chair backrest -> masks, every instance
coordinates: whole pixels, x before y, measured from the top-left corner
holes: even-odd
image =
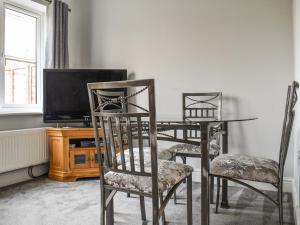
[[[200,119],[198,118],[205,119],[221,119],[222,101],[222,92],[208,92],[206,93],[183,93],[183,121],[192,121],[195,119]]]
[[[279,161],[279,176],[281,184],[282,186],[282,182],[284,173],[284,167],[288,150],[289,146],[290,139],[295,113],[294,107],[297,101],[297,92],[296,92],[299,85],[295,80],[288,88],[286,102],[284,119],[283,124],[283,125],[280,148]]]
[[[100,162],[101,170],[100,179],[102,183],[104,174],[110,171],[127,174],[152,177],[152,192],[158,191],[157,180],[157,151],[156,116],[155,102],[154,79],[147,79],[145,80],[138,80],[110,82],[92,83],[88,84],[88,89],[92,120],[95,134],[96,144],[98,155],[100,155],[101,141],[103,144],[103,149],[102,153],[105,157],[98,157]],[[126,96],[114,96],[110,99],[106,95],[103,100],[103,91],[107,89],[111,90],[121,88],[127,88],[129,94]],[[145,166],[145,151],[143,139],[146,132],[150,140],[150,144],[151,166]],[[147,94],[148,107],[142,107],[132,102],[133,98],[143,92]],[[128,110],[130,109],[135,112],[127,112],[123,111],[115,112],[109,112],[102,109],[110,104],[113,105],[121,105],[126,106]],[[102,139],[99,137],[98,128],[102,127]],[[139,151],[135,156],[134,152],[134,148]]]
[[[222,92],[209,92],[205,93],[182,93],[183,113],[183,121],[187,122],[189,121],[193,121],[201,119],[202,120],[221,119],[222,103]],[[200,130],[190,130],[188,131],[184,131],[185,138],[190,139],[200,139]]]

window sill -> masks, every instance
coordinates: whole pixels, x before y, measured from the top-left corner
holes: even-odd
[[[4,109],[0,109],[0,116],[10,116],[14,115],[18,116],[25,115],[41,115],[44,113],[40,110],[34,110],[30,109],[26,110],[22,109],[23,110],[14,110]]]

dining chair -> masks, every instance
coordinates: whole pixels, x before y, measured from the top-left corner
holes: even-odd
[[[126,93],[126,89],[120,90],[97,90],[97,94],[99,101],[99,102],[102,106],[100,110],[103,112],[126,112],[127,110],[126,104],[122,103],[123,102],[118,102],[118,98],[123,97],[124,97],[125,93]],[[158,159],[169,160],[173,160],[175,155],[171,152],[165,149],[158,149]],[[134,148],[133,150],[135,155],[139,154],[138,153],[138,149]],[[132,196],[131,195],[128,191],[127,196],[128,197]],[[144,205],[142,204],[141,208]]]
[[[221,119],[222,103],[222,92],[208,92],[204,93],[182,93],[182,103],[183,121],[186,122],[201,120]],[[184,164],[186,164],[186,158],[189,157],[197,158],[201,158],[201,147],[197,145],[187,144],[176,144],[168,149],[168,151],[175,155],[175,161],[177,156],[181,157]],[[221,129],[220,124],[210,128],[211,138],[209,146],[209,155],[211,160],[215,158],[219,154],[220,148],[220,137],[219,132]],[[192,130],[190,129],[183,132],[184,139],[192,139],[199,140],[201,135],[199,130]],[[214,196],[214,180],[215,179],[211,178],[211,182],[210,201],[212,204]],[[174,199],[175,205],[177,202],[176,192],[174,195]]]
[[[300,85],[294,81],[288,88],[287,95],[281,140],[279,151],[279,162],[270,159],[239,154],[221,154],[212,161],[211,166],[210,175],[213,177],[217,177],[217,189],[216,212],[217,214],[218,210],[220,191],[220,178],[229,180],[245,186],[261,194],[273,202],[279,209],[279,221],[280,225],[283,225],[283,182],[284,168],[289,145],[290,138],[295,114],[294,107],[297,101],[297,94],[296,90]],[[277,190],[277,198],[275,201],[272,197],[258,189],[244,182],[243,180],[248,180],[258,182],[268,183],[274,186]]]
[[[156,113],[155,104],[155,92],[153,79],[147,79],[145,80],[139,80],[93,83],[88,83],[88,89],[92,120],[94,129],[96,146],[98,153],[100,175],[101,209],[100,213],[101,217],[100,224],[113,223],[113,205],[114,197],[117,192],[133,193],[140,196],[141,211],[142,219],[146,220],[144,196],[152,199],[152,225],[158,225],[161,217],[164,225],[166,224],[164,213],[164,209],[177,187],[185,180],[187,180],[187,224],[192,225],[192,167],[172,161],[164,160],[158,160],[157,147]],[[106,99],[105,104],[120,105],[126,105],[128,111],[124,112],[107,112],[102,110],[104,106],[102,97],[98,92],[107,89],[117,89],[120,88],[126,88],[131,93],[124,96],[120,96],[112,100]],[[138,105],[132,99],[142,93],[146,93],[146,99],[142,102],[147,102],[147,107]],[[99,127],[102,127],[102,139],[99,138]],[[145,146],[145,139],[149,140],[150,146]],[[100,157],[101,148],[103,148],[102,153],[104,157]]]

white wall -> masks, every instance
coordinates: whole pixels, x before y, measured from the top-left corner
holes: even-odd
[[[294,199],[295,209],[295,214],[298,219],[300,218],[299,197],[300,188],[299,185],[299,177],[300,165],[299,161],[300,143],[300,105],[299,102],[296,106],[296,114],[294,130],[294,144],[295,142],[294,149],[294,171],[295,189],[296,189],[294,194],[297,195]],[[294,52],[295,60],[294,58],[295,72],[295,80],[299,82],[300,82],[300,0],[294,0]]]
[[[69,48],[70,68],[88,68],[90,65],[90,52],[91,48],[90,43],[90,33],[91,35],[90,26],[91,26],[90,19],[90,6],[89,2],[80,0],[63,0],[68,3],[71,10],[69,14]]]
[[[300,201],[299,203],[300,197],[300,161],[300,110],[300,106],[299,102],[296,106],[296,114],[294,130],[294,182],[295,180],[293,195],[294,193],[294,200],[293,198],[294,206],[294,212],[297,224],[300,224]],[[300,0],[294,0],[294,36],[294,76],[295,80],[299,82],[300,84]]]
[[[168,114],[173,118],[181,118],[181,92],[224,91],[224,112],[229,113],[237,113],[243,115],[259,116],[258,121],[230,124],[229,152],[238,152],[278,159],[279,146],[286,90],[287,86],[293,79],[293,43],[292,20],[292,0],[187,0],[90,0],[91,29],[91,66],[97,68],[127,68],[129,73],[135,74],[135,78],[155,78],[156,82],[157,113],[159,118],[167,118]],[[290,150],[286,167],[286,176],[293,176],[293,154]]]

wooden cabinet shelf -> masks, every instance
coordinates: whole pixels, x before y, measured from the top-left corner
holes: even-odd
[[[61,181],[74,181],[79,178],[90,177],[99,177],[99,171],[96,147],[92,146],[85,146],[91,144],[94,139],[94,132],[92,128],[48,128],[47,131],[49,150],[50,162],[49,175],[49,179]],[[99,135],[102,136],[102,131],[103,130],[99,129]]]
[[[75,148],[69,148],[70,151],[86,150],[92,150],[97,148],[93,147],[77,147]]]

